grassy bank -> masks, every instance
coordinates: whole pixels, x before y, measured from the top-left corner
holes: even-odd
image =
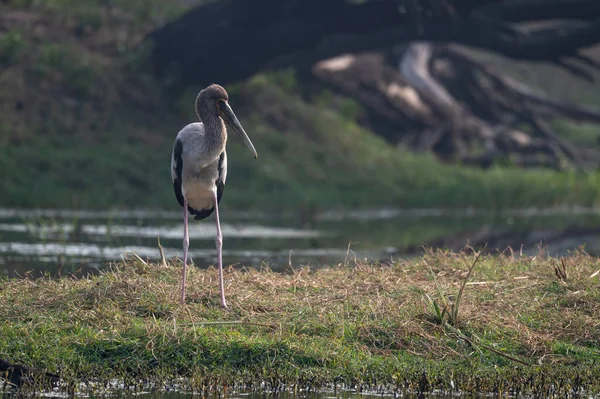
[[[596,206],[600,197],[599,173],[584,174],[571,171],[529,170],[507,167],[495,167],[487,171],[455,165],[442,164],[429,155],[420,155],[397,149],[346,117],[327,107],[308,102],[284,90],[264,75],[232,88],[234,106],[239,105],[241,119],[260,152],[256,161],[236,137],[231,137],[229,147],[229,174],[223,207],[247,210],[311,212],[320,209],[388,206],[453,208],[470,206],[490,209],[564,205]],[[129,137],[114,131],[82,138],[75,135],[51,135],[6,145],[0,148],[0,169],[5,177],[0,183],[0,205],[27,207],[131,207],[162,208],[177,207],[172,190],[169,171],[169,159],[173,138],[184,121],[194,121],[191,94],[182,101],[182,121],[163,127],[161,133],[149,129],[146,135]],[[260,108],[249,107],[253,103],[261,104]]]
[[[0,358],[60,373],[67,383],[84,383],[79,390],[98,390],[115,378],[133,386],[144,382],[163,387],[184,376],[184,387],[196,389],[239,386],[253,389],[273,389],[288,385],[317,388],[332,383],[392,390],[434,390],[513,393],[531,391],[541,396],[553,393],[560,397],[581,390],[600,393],[600,326],[597,315],[600,310],[599,261],[581,254],[563,259],[567,278],[558,278],[552,268],[561,262],[541,257],[516,259],[509,256],[481,257],[475,266],[458,305],[458,316],[437,313],[432,303],[443,309],[445,297],[449,311],[456,303],[457,293],[476,257],[439,252],[391,265],[354,263],[316,270],[299,267],[283,275],[266,270],[227,270],[225,278],[231,313],[219,309],[216,271],[193,269],[189,275],[189,303],[182,309],[177,302],[180,262],[161,267],[132,260],[95,277],[4,281],[0,282]]]

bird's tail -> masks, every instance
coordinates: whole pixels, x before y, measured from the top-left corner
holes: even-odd
[[[188,210],[192,216],[193,214],[194,216],[194,220],[201,220],[206,218],[210,216],[214,211],[214,207],[210,208],[206,208],[198,211],[198,210],[193,209],[188,206]]]

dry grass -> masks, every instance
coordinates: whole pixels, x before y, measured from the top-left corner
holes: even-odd
[[[115,377],[134,385],[143,382],[164,386],[182,375],[191,388],[237,385],[252,388],[264,382],[274,390],[287,383],[315,387],[334,382],[393,390],[451,390],[505,392],[570,393],[574,389],[600,390],[600,368],[600,261],[581,253],[562,259],[567,279],[558,279],[553,271],[559,260],[541,257],[481,256],[463,293],[457,324],[439,323],[426,300],[426,294],[439,301],[436,279],[452,302],[474,260],[474,255],[431,251],[422,257],[389,265],[359,263],[320,269],[299,268],[282,274],[267,270],[229,269],[226,274],[226,289],[232,312],[220,310],[215,269],[190,271],[188,305],[182,308],[177,302],[181,267],[178,260],[164,268],[137,260],[116,264],[100,275],[83,279],[72,278],[4,281],[0,285],[0,318],[7,321],[0,330],[0,357],[61,373],[67,382],[103,382]]]

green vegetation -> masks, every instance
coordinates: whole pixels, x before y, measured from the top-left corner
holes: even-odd
[[[54,44],[49,44],[43,47],[34,69],[41,79],[49,78],[54,74],[59,74],[58,78],[64,80],[64,86],[68,89],[68,93],[75,95],[83,99],[92,89],[94,72],[89,62],[81,59],[81,55],[77,54],[75,50],[72,50],[67,47]]]
[[[597,172],[587,175],[569,171],[561,172],[498,167],[486,171],[452,165],[443,165],[429,156],[412,154],[392,147],[384,141],[330,110],[317,107],[293,97],[268,81],[267,77],[260,76],[234,89],[233,106],[240,105],[240,116],[259,151],[259,159],[255,161],[235,136],[231,137],[229,148],[229,173],[225,207],[282,210],[298,209],[306,211],[325,208],[394,205],[413,207],[459,207],[470,206],[492,208],[564,205],[596,206],[600,193]],[[151,207],[168,207],[174,203],[169,172],[169,160],[172,138],[166,135],[151,142],[147,137],[134,140],[108,133],[99,133],[99,137],[73,142],[71,136],[28,141],[0,148],[0,169],[7,171],[19,166],[20,174],[7,173],[2,182],[2,205],[23,206],[49,206],[102,207],[108,205],[131,205]],[[248,111],[246,105],[252,101],[262,104],[260,110]],[[188,120],[193,120],[192,106],[188,106]],[[194,104],[191,96],[185,104]],[[267,119],[278,128],[267,125]]]
[[[3,86],[0,128],[0,206],[104,207],[139,206],[153,208],[174,207],[168,167],[172,142],[179,128],[195,120],[193,101],[199,87],[194,87],[178,98],[170,98],[144,69],[148,62],[142,37],[157,25],[180,14],[185,8],[158,0],[112,1],[109,8],[104,1],[81,2],[73,0],[11,0],[0,5],[0,19],[6,16],[8,31],[0,33],[0,63],[6,66],[0,77]],[[567,205],[596,206],[600,196],[599,173],[581,174],[572,171],[524,170],[502,165],[486,171],[441,163],[428,155],[413,154],[393,146],[356,124],[363,111],[358,103],[325,91],[311,100],[302,99],[294,71],[290,70],[254,77],[248,81],[229,87],[233,106],[259,150],[258,162],[232,136],[229,147],[230,174],[223,207],[309,213],[318,209],[390,206],[455,208],[468,206],[490,208]]]
[[[0,317],[7,322],[0,325],[0,358],[60,373],[65,383],[83,392],[101,391],[107,382],[116,378],[131,387],[146,383],[162,387],[184,377],[183,387],[197,390],[235,385],[252,389],[276,389],[284,385],[316,388],[332,383],[397,390],[491,392],[565,396],[581,390],[600,393],[600,325],[596,316],[600,310],[600,261],[579,253],[563,259],[565,278],[556,277],[553,268],[558,261],[545,257],[515,258],[508,256],[481,256],[462,292],[460,318],[452,325],[439,322],[428,303],[428,296],[441,303],[436,281],[444,292],[459,292],[476,255],[431,252],[422,257],[389,265],[354,263],[316,270],[301,268],[282,274],[267,270],[226,270],[226,289],[232,312],[224,312],[218,305],[217,271],[192,268],[188,279],[189,301],[183,309],[178,304],[181,265],[178,260],[163,267],[134,259],[114,265],[97,277],[0,281]]]
[[[3,35],[0,39],[0,65],[11,65],[17,62],[19,57],[26,46],[21,35],[18,31],[9,31]]]
[[[58,138],[52,140],[44,139],[0,148],[0,170],[16,170],[20,172],[3,174],[6,178],[2,184],[2,192],[11,194],[2,198],[2,205],[23,206],[70,207],[100,207],[116,204],[137,204],[150,207],[160,204],[169,204],[173,194],[170,182],[168,156],[141,144],[123,142],[107,143],[101,146],[95,143],[73,142],[66,138]],[[49,149],[53,150],[49,158]]]

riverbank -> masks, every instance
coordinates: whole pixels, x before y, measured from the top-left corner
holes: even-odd
[[[294,266],[285,274],[262,270],[229,269],[224,277],[231,313],[219,309],[217,271],[192,268],[188,280],[188,304],[182,308],[177,301],[181,267],[178,261],[163,267],[134,259],[116,264],[98,277],[0,281],[0,318],[6,321],[0,328],[0,358],[60,374],[64,384],[82,391],[101,391],[118,380],[131,387],[146,384],[160,388],[177,386],[182,389],[224,389],[241,386],[248,389],[317,388],[333,384],[398,391],[420,391],[511,392],[564,395],[579,391],[600,392],[600,325],[596,316],[600,311],[600,261],[579,253],[560,260],[538,257],[482,256],[477,262],[474,255],[434,252],[409,261],[399,261],[391,265],[370,264],[357,261],[316,270]],[[462,296],[458,292],[468,277]],[[458,312],[452,311],[459,296]],[[471,276],[467,272],[476,261]]]

